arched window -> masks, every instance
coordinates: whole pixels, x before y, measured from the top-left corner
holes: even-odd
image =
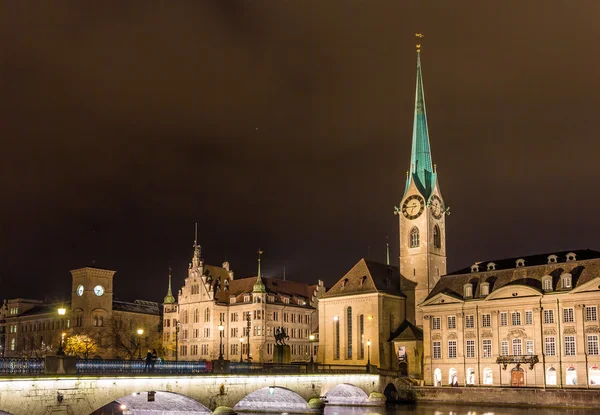
[[[352,359],[352,307],[348,307],[347,310],[347,354],[346,358],[348,359]]]
[[[547,369],[546,374],[546,384],[549,385],[557,385],[557,376],[556,369],[552,367],[551,367]]]
[[[335,317],[334,322],[334,341],[335,345],[334,358],[336,360],[340,359],[340,332],[339,319]]]
[[[198,323],[199,321],[199,310],[200,309],[196,308],[194,310],[194,323]]]
[[[441,248],[441,234],[438,225],[435,225],[433,229],[433,234],[434,248]]]
[[[420,243],[419,230],[416,226],[411,229],[410,234],[409,247],[412,248],[419,247]]]
[[[493,383],[493,373],[491,368],[484,368],[483,374],[484,382],[482,382],[486,385],[492,385]]]
[[[364,359],[364,316],[362,313],[359,317],[359,343],[359,359]]]
[[[97,327],[99,326],[98,317],[99,316],[95,316],[94,319],[94,326]]]
[[[99,319],[99,327],[103,327],[104,325],[104,321],[103,316],[100,316]]]

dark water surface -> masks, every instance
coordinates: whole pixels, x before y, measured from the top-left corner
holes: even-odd
[[[575,409],[553,408],[527,407],[489,406],[438,404],[419,404],[417,405],[398,405],[381,408],[349,407],[335,406],[327,406],[325,410],[325,415],[405,415],[411,414],[418,415],[530,415],[600,415],[600,409]]]

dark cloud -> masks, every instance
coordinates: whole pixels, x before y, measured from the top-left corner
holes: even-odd
[[[117,270],[117,295],[158,300],[164,295],[166,268],[174,266],[176,287],[181,284],[190,255],[194,221],[198,221],[206,260],[216,264],[227,258],[239,277],[253,273],[257,248],[265,250],[264,264],[268,272],[286,272],[289,279],[334,281],[370,249],[373,258],[383,260],[387,235],[396,253],[397,224],[391,208],[399,202],[409,161],[415,76],[414,32],[425,32],[423,52],[424,77],[432,148],[446,202],[453,208],[448,221],[449,268],[454,269],[481,259],[574,248],[595,248],[599,221],[595,210],[600,198],[593,192],[599,143],[595,136],[600,58],[595,52],[600,35],[596,20],[600,7],[597,2],[528,1],[486,2],[464,0],[452,3],[379,1],[99,2],[5,3],[0,14],[0,193],[0,275],[4,297],[60,295],[69,291],[68,270],[95,261]]]

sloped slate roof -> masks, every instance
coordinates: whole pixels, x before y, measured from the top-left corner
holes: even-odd
[[[404,320],[404,321],[392,334],[389,341],[404,341],[419,340],[423,340],[423,331],[408,320]]]
[[[400,289],[400,275],[398,267],[383,264],[367,260],[363,258],[328,291],[320,298],[326,298],[338,296],[380,292],[403,297],[404,295]]]
[[[159,303],[141,300],[137,300],[133,303],[115,300],[113,300],[113,311],[118,311],[138,313],[144,314],[159,315],[160,313]]]
[[[62,306],[66,308],[66,309],[70,309],[70,303],[64,303],[59,304],[44,304],[38,305],[14,317],[20,317],[36,315],[45,314],[57,314],[58,308]],[[9,317],[11,316],[6,316]]]
[[[261,276],[262,281],[268,294],[283,295],[305,299],[308,305],[315,291],[315,286],[293,281],[265,277]],[[221,289],[216,294],[217,301],[229,303],[231,295],[238,297],[248,293],[252,293],[254,285],[258,277],[256,276],[246,278],[230,280],[228,290],[223,290],[224,284],[221,285]]]
[[[572,273],[572,287],[576,288],[600,276],[600,252],[589,250],[577,250],[535,255],[509,259],[480,262],[480,272],[472,272],[470,267],[442,276],[427,298],[428,300],[441,292],[464,300],[463,286],[468,283],[473,284],[473,298],[477,300],[480,296],[480,283],[488,282],[490,293],[502,287],[512,285],[524,285],[542,291],[542,280],[544,276],[552,276],[552,290],[563,290],[560,276],[565,273]],[[576,261],[566,262],[566,255],[570,251],[576,254]],[[557,263],[548,264],[548,256],[554,254],[558,256]],[[486,266],[488,262],[496,263],[496,269],[488,271]],[[516,261],[520,258],[525,259],[525,266],[516,267]]]

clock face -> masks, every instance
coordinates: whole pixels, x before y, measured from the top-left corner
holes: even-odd
[[[430,204],[432,212],[432,214],[436,219],[440,219],[443,216],[444,212],[444,206],[442,200],[436,195],[434,195],[431,199]]]
[[[402,206],[402,213],[407,219],[412,220],[417,218],[423,213],[425,206],[424,200],[421,196],[417,195],[412,195],[406,199]]]
[[[102,296],[104,293],[104,288],[100,285],[96,285],[98,286],[94,287],[94,291],[95,295],[100,296]]]
[[[82,296],[84,292],[84,288],[83,285],[80,285],[78,286],[76,291],[78,296]]]

